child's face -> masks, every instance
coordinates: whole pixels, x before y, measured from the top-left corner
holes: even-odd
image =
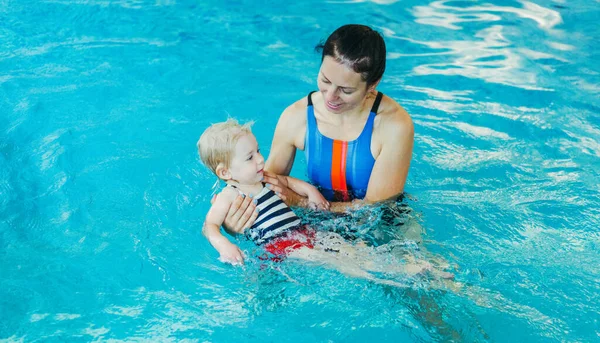
[[[232,179],[242,184],[252,185],[260,182],[263,178],[264,159],[259,150],[257,141],[253,134],[246,134],[239,138],[235,147],[233,157],[230,165],[229,172]]]

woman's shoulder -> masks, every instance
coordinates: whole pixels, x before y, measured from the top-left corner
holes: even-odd
[[[299,112],[297,111],[305,112],[307,108],[308,104],[308,93],[304,96],[299,99],[287,107],[285,111],[292,111]]]
[[[395,100],[384,94],[382,98],[376,118],[380,127],[395,131],[399,130],[404,131],[408,130],[413,131],[413,122],[407,111],[397,102]]]
[[[293,103],[286,108],[281,115],[281,120],[291,123],[297,124],[306,121],[306,114],[308,103],[307,96],[304,96]]]
[[[412,119],[405,109],[393,99],[384,95],[381,102],[379,109],[375,118],[374,129],[374,135],[381,144],[390,144],[394,145],[401,144],[406,144],[410,141],[414,140],[414,127]]]

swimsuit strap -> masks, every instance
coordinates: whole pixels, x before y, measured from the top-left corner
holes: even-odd
[[[227,184],[227,186],[231,187],[238,191],[238,193],[244,196],[246,196],[247,195],[236,186],[232,184]],[[263,188],[266,188],[266,184],[265,182],[261,182],[263,186]],[[261,193],[263,191],[261,190],[262,191],[257,194],[257,195]]]
[[[236,186],[231,184],[227,184],[228,187],[232,187],[234,189],[241,195],[245,196],[245,194]]]
[[[308,106],[313,106],[312,99],[311,100],[311,95],[317,91],[311,91],[308,95],[307,97],[308,101]]]
[[[377,114],[378,108],[382,99],[383,93],[379,91],[376,97],[375,101],[373,104],[372,108],[370,112]]]

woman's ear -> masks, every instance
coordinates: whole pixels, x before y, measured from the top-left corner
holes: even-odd
[[[375,92],[376,87],[377,87],[381,80],[381,77],[380,79],[375,82],[375,83],[368,87],[368,91],[371,92]]]
[[[231,175],[227,167],[226,167],[221,163],[220,162],[215,171],[217,176],[221,179],[223,180],[227,180],[231,179]]]

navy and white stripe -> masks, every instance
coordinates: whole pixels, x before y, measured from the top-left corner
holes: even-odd
[[[257,244],[262,244],[273,238],[278,236],[291,229],[300,225],[301,219],[272,191],[264,186],[260,193],[255,196],[259,213],[252,227],[245,231],[246,236]]]

